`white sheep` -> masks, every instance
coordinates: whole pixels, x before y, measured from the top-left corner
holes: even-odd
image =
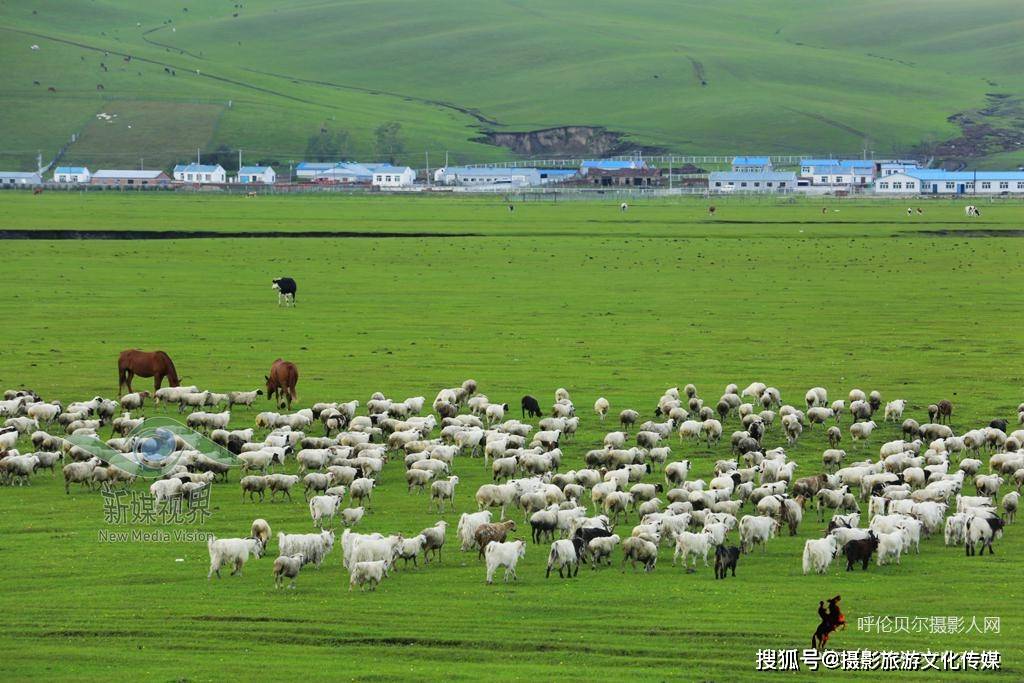
[[[288,588],[295,589],[295,581],[302,567],[306,563],[305,557],[301,552],[291,556],[280,556],[275,560],[273,568],[273,574],[275,578],[275,584],[276,588],[281,588],[285,578],[291,579]]]
[[[777,534],[779,527],[779,521],[769,517],[745,515],[740,521],[739,528],[741,540],[741,549],[746,553],[750,553],[755,545],[761,544],[763,552],[767,552],[767,541]]]
[[[675,538],[675,548],[673,558],[673,567],[681,556],[684,568],[688,566],[692,555],[694,568],[698,557],[703,558],[704,566],[708,567],[708,553],[716,546],[712,532],[704,531],[697,533],[684,531],[677,534]]]
[[[279,551],[281,555],[292,555],[300,553],[305,556],[307,563],[312,563],[319,568],[325,556],[332,550],[335,538],[333,530],[310,534],[287,534],[279,531],[278,538]]]
[[[599,397],[595,402],[594,409],[602,422],[605,418],[610,409],[610,403],[603,397]]]
[[[318,528],[322,528],[325,517],[330,523],[333,527],[334,519],[342,502],[342,498],[332,495],[317,495],[309,499],[308,505],[313,524]]]
[[[902,528],[897,528],[896,530],[888,533],[875,533],[878,539],[877,558],[877,565],[881,566],[888,563],[894,558],[897,564],[901,564],[901,556],[905,548],[909,543],[907,532]]]
[[[360,588],[360,592],[364,590],[365,585],[369,584],[371,591],[375,591],[377,586],[388,574],[390,563],[384,560],[378,560],[374,561],[366,561],[355,563],[350,574],[349,590],[351,591],[357,584]]]
[[[443,514],[445,501],[449,501],[454,507],[454,496],[455,488],[459,482],[458,476],[452,476],[445,480],[434,481],[431,485],[431,503],[436,501],[438,508],[438,512]]]
[[[363,506],[352,508],[346,508],[341,511],[343,524],[347,527],[353,527],[361,521],[365,511]]]
[[[812,570],[820,575],[826,573],[833,559],[837,556],[839,549],[837,539],[833,534],[821,539],[810,539],[805,542],[802,561],[803,575],[807,574]]]
[[[525,541],[521,540],[507,542],[491,541],[485,550],[486,568],[486,584],[492,584],[495,571],[500,567],[505,568],[504,581],[507,583],[510,576],[517,581],[516,568],[518,561],[525,557],[526,549]]]
[[[604,560],[611,564],[611,556],[614,549],[621,539],[616,533],[608,536],[593,538],[588,544],[587,549],[590,555],[592,566],[594,568]]]
[[[221,579],[220,570],[223,565],[232,565],[234,568],[231,575],[240,575],[243,567],[250,555],[258,559],[263,556],[265,549],[263,542],[257,538],[236,538],[218,539],[211,534],[208,540],[208,549],[210,557],[210,568],[208,574],[208,580],[215,573]]]
[[[887,402],[884,411],[884,421],[888,422],[891,418],[894,422],[902,420],[902,416],[906,405],[906,401],[902,399],[899,399]]]

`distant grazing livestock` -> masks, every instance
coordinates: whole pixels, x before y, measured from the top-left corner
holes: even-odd
[[[942,400],[935,404],[928,405],[929,420],[941,424],[949,424],[954,407],[950,401],[946,400]]]
[[[121,352],[118,359],[118,367],[119,377],[118,394],[127,393],[132,393],[131,381],[136,376],[154,378],[154,391],[159,390],[165,376],[171,387],[180,387],[180,379],[176,371],[174,364],[168,355],[162,351],[146,352],[136,349],[130,349]],[[122,393],[122,388],[128,389]]]
[[[292,401],[297,400],[296,387],[299,375],[297,368],[293,363],[278,358],[272,364],[269,375],[265,376],[267,396],[281,407],[290,409]]]
[[[708,212],[709,216],[714,216],[716,212],[716,206],[712,206],[714,205],[708,207]]]
[[[965,215],[968,217],[980,217],[981,215],[980,210],[974,205],[969,205],[965,207]]]
[[[538,418],[542,417],[542,412],[538,400],[531,395],[526,395],[522,397],[521,402],[522,417],[525,418],[527,415]]]
[[[297,285],[294,279],[289,277],[283,277],[272,280],[272,289],[278,292],[279,300],[279,306],[286,305],[294,306],[296,302],[297,289]]]
[[[627,211],[629,207],[627,203],[623,201],[620,205],[620,210],[621,212],[625,212]]]
[[[225,565],[233,565],[232,575],[240,574],[243,566],[251,555],[257,559],[263,556],[265,550],[263,542],[258,538],[240,538],[218,539],[212,535],[208,538],[208,549],[210,557],[210,568],[208,574],[208,580],[216,573],[217,577],[221,579],[220,568]]]

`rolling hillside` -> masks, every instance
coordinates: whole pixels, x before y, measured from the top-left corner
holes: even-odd
[[[439,164],[447,151],[454,160],[619,152],[640,148],[687,153],[769,152],[773,153],[934,154],[952,164],[1009,165],[1024,162],[1024,77],[1015,67],[1024,55],[1024,6],[1008,0],[925,0],[812,3],[743,1],[715,7],[702,2],[514,1],[476,4],[469,15],[464,3],[440,0],[427,6],[389,0],[371,2],[155,1],[141,4],[110,0],[81,3],[0,1],[0,93],[0,167],[32,168],[37,150],[48,160],[75,134],[64,159],[103,166],[161,166],[221,147],[244,150],[245,160],[286,163],[309,156],[317,137],[325,157],[391,156],[410,165]],[[397,138],[379,139],[374,130],[385,121],[402,124]],[[573,129],[529,136],[507,135],[569,126]],[[485,143],[488,133],[500,133],[505,147]]]

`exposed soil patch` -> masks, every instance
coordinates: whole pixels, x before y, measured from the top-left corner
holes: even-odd
[[[1024,147],[1024,100],[1005,93],[986,93],[987,106],[974,110],[969,110],[952,115],[947,119],[961,128],[961,136],[936,144],[921,144],[912,153],[933,157],[941,168],[956,170],[965,168],[972,159],[1009,151],[1017,151]]]
[[[622,155],[634,152],[656,154],[664,152],[662,148],[642,146],[626,141],[623,133],[608,130],[598,126],[560,126],[540,130],[520,132],[507,132],[489,131],[472,141],[504,147],[522,156],[603,156]]]
[[[395,232],[317,231],[235,231],[231,232],[172,230],[61,230],[29,230],[8,229],[0,231],[0,240],[143,240],[198,239],[281,238],[442,238],[481,237],[485,235],[477,233]]]

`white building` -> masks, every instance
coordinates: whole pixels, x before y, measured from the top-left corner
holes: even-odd
[[[838,189],[844,188],[863,187],[870,185],[875,176],[875,162],[867,160],[809,159],[803,159],[801,163],[800,178],[808,181],[812,185],[828,186]]]
[[[274,184],[276,181],[276,173],[271,166],[243,166],[239,170],[236,180],[237,183],[246,184]]]
[[[542,184],[540,171],[534,168],[493,167],[481,166],[483,167],[447,167],[438,169],[434,174],[434,180],[435,184],[468,187],[489,188],[538,186]]]
[[[376,165],[371,167],[373,172],[372,186],[383,188],[394,188],[413,187],[416,177],[416,173],[411,167],[399,167],[388,165]]]
[[[885,176],[917,170],[918,166],[916,161],[893,160],[895,161],[884,161],[879,163],[879,176]]]
[[[740,193],[749,192],[753,193],[790,192],[795,190],[797,186],[797,178],[794,172],[784,172],[766,171],[760,172],[727,171],[709,173],[708,187],[710,192],[721,193],[735,192]]]
[[[0,171],[0,187],[9,187],[39,185],[43,182],[40,173],[32,172]]]
[[[60,166],[55,169],[53,175],[53,181],[58,183],[79,184],[86,184],[90,182],[91,174],[87,167],[69,166]]]
[[[179,164],[174,167],[173,172],[173,178],[177,182],[204,184],[212,183],[223,184],[227,181],[225,169],[219,165],[206,165],[195,163],[191,163],[186,165]]]
[[[958,195],[992,195],[1024,193],[1024,171],[960,171],[954,172],[937,169],[917,169],[901,173],[897,173],[880,177],[875,184],[875,192],[879,194],[935,194]]]

